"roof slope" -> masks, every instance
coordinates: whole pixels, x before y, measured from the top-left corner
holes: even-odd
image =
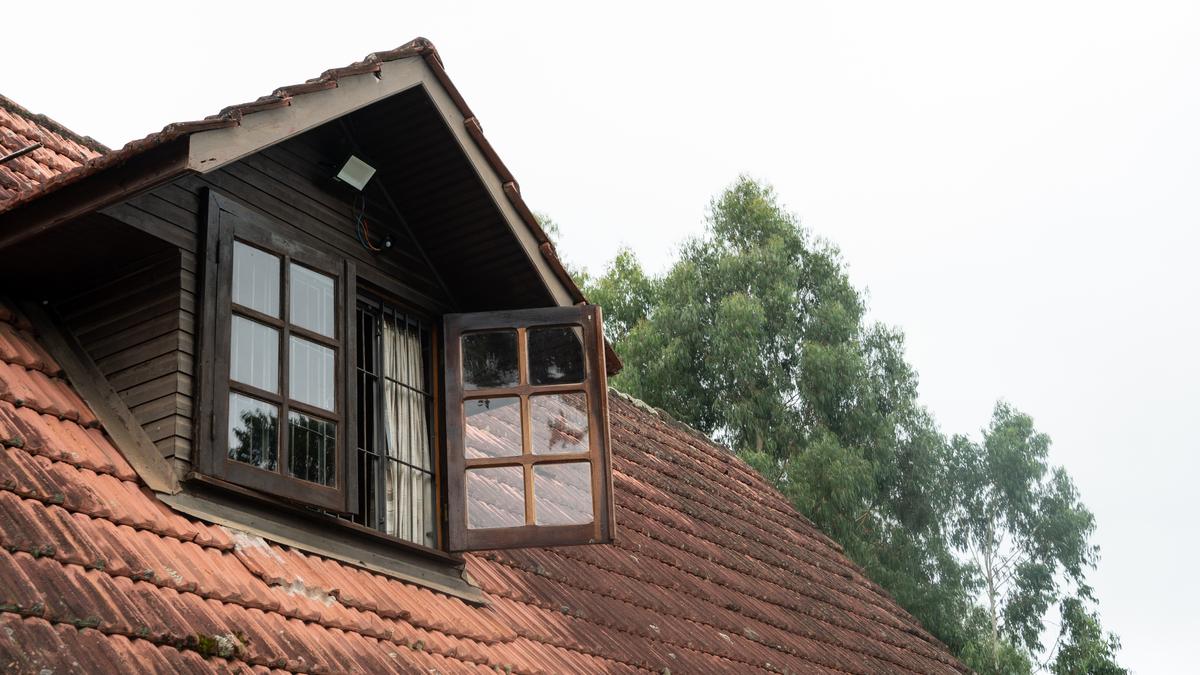
[[[485,553],[466,556],[467,570],[491,603],[481,608],[429,590],[178,515],[155,498],[117,451],[18,313],[0,303],[0,628],[0,670],[24,672],[185,672],[282,670],[296,672],[494,672],[492,668],[524,673],[679,672],[956,672],[962,669],[942,647],[761,478],[727,451],[617,393],[610,398],[618,527],[616,544]]]
[[[0,204],[43,184],[56,175],[68,172],[107,152],[107,148],[89,137],[80,136],[46,116],[33,113],[6,97],[0,95],[0,158],[40,142],[41,147],[25,155],[0,164]]]

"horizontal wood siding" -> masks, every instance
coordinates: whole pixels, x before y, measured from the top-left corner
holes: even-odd
[[[356,191],[334,182],[331,176],[337,170],[316,146],[321,144],[320,133],[336,133],[336,129],[319,129],[261,152],[209,174],[190,175],[104,211],[105,214],[163,238],[194,256],[199,252],[199,235],[206,189],[214,190],[272,218],[285,228],[292,229],[296,240],[354,259],[360,275],[370,281],[391,287],[385,289],[428,311],[441,313],[455,307],[418,245],[385,201],[377,196],[366,201],[366,216],[374,243],[380,244],[386,235],[393,245],[381,253],[369,251],[355,238]]]
[[[382,252],[369,252],[355,237],[356,191],[333,181],[335,148],[347,141],[337,126],[318,129],[208,174],[191,174],[103,210],[103,214],[153,235],[175,247],[171,258],[156,259],[107,285],[63,304],[72,311],[73,326],[88,350],[164,455],[190,460],[192,447],[196,320],[200,306],[198,269],[207,190],[212,190],[268,216],[298,240],[337,256],[354,258],[360,281],[370,282],[413,305],[437,315],[456,307],[404,224],[381,197],[368,198],[365,207],[373,242],[390,236],[393,246]]]
[[[151,439],[165,456],[187,458],[191,447],[192,399],[192,359],[194,348],[194,278],[195,254],[169,248],[140,261],[112,271],[88,286],[87,290],[58,302],[55,307],[99,369],[108,379]]]

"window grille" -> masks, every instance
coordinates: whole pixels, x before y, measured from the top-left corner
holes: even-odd
[[[438,545],[434,456],[433,399],[431,372],[431,327],[429,322],[384,303],[365,298],[360,300],[357,311],[357,443],[359,482],[359,510],[354,521],[401,539],[432,548]]]

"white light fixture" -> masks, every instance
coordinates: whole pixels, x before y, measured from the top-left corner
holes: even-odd
[[[376,169],[355,156],[351,155],[340,170],[336,177],[339,180],[348,184],[361,191],[372,177],[376,171]]]

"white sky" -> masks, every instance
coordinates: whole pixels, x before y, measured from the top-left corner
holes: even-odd
[[[1051,458],[1067,466],[1097,517],[1103,560],[1093,577],[1106,624],[1124,639],[1123,660],[1141,672],[1175,672],[1189,665],[1199,624],[1193,491],[1200,463],[1195,408],[1200,403],[1198,226],[1200,219],[1200,9],[1194,4],[1033,4],[791,3],[791,10],[745,2],[660,8],[647,2],[603,5],[494,3],[430,7],[438,3],[223,3],[149,4],[28,2],[6,7],[0,93],[115,147],[173,121],[198,118],[422,35],[437,43],[449,71],[522,186],[527,202],[560,222],[564,256],[597,272],[621,244],[629,244],[652,270],[666,268],[680,239],[700,230],[707,201],[743,171],[770,182],[809,228],[841,245],[856,284],[869,288],[874,316],[906,331],[923,398],[947,432],[974,432],[986,424],[995,398],[1004,397],[1030,414],[1055,441]]]

